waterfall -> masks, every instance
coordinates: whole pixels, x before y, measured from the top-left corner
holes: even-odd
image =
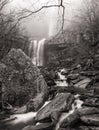
[[[43,39],[37,42],[37,40],[34,40],[33,45],[33,54],[32,52],[33,56],[32,54],[32,60],[33,64],[34,64],[38,66],[43,66],[44,64],[44,49],[45,39]]]
[[[36,56],[37,48],[37,40],[34,40],[33,43],[33,51],[32,60],[33,64],[37,65],[36,64],[37,60]]]
[[[43,39],[38,42],[37,55],[37,66],[43,66],[44,62],[44,49],[45,39]]]

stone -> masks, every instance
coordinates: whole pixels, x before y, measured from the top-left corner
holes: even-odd
[[[87,115],[83,116],[80,118],[82,122],[83,122],[88,125],[90,125],[99,126],[99,114],[90,114],[92,115]]]
[[[93,98],[95,97],[91,98],[87,98],[84,103],[83,105],[85,106],[92,107],[99,107],[99,99],[97,98]]]
[[[56,85],[54,78],[46,68],[45,69],[43,68],[41,69],[40,70],[40,71],[44,78],[48,86],[52,86]],[[54,73],[55,73],[55,72],[54,71]]]
[[[55,124],[58,122],[58,121],[61,114],[61,112],[57,111],[53,111],[51,114],[51,119],[54,125]]]
[[[99,85],[98,84],[98,87],[94,88],[94,95],[95,95],[99,96],[99,87],[98,89]]]
[[[74,111],[74,112],[64,118],[60,125],[61,128],[66,128],[68,126],[72,127],[73,126],[78,122],[80,118],[79,119],[79,115],[77,111]]]
[[[39,124],[34,126],[30,125],[32,126],[28,126],[22,129],[23,130],[52,130],[53,128],[53,124],[51,123],[41,123]]]
[[[27,106],[25,105],[21,107],[15,107],[13,110],[13,114],[22,114],[27,112]]]
[[[93,130],[88,127],[90,126],[80,126],[76,128],[78,129],[76,130]]]
[[[89,126],[79,126],[77,130],[99,130],[99,127]]]
[[[91,81],[91,79],[89,78],[85,78],[87,79],[84,79],[74,85],[75,88],[86,89],[86,88]]]
[[[71,80],[74,80],[78,78],[79,76],[78,72],[77,74],[69,74],[67,78]]]
[[[87,77],[95,76],[98,72],[99,74],[99,72],[93,71],[81,71],[80,74],[84,76],[89,76]]]
[[[69,127],[67,127],[65,128],[60,128],[57,130],[77,130]]]
[[[10,104],[16,106],[21,106],[27,103],[30,99],[35,97],[42,92],[44,96],[44,98],[47,98],[48,94],[48,90],[47,85],[42,75],[41,74],[39,69],[35,66],[33,64],[30,58],[20,49],[11,49],[7,56],[5,56],[2,60],[0,64],[0,71],[2,71],[2,73],[0,73],[1,86],[2,86],[4,92],[3,95],[3,99],[7,101]]]
[[[36,118],[37,121],[40,121],[49,119],[51,117],[51,113],[54,111],[58,111],[61,112],[65,111],[69,111],[69,110],[71,107],[72,103],[74,100],[74,96],[72,94],[68,93],[59,93],[52,101],[39,111],[38,112]]]
[[[99,114],[99,109],[94,107],[83,107],[85,108],[80,108],[77,110],[80,116],[88,115],[95,114]]]
[[[35,97],[35,98],[30,100],[27,104],[27,112],[34,111],[34,112],[39,110],[43,105],[45,101],[43,93],[40,93],[40,94]]]

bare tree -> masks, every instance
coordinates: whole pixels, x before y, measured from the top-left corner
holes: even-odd
[[[7,54],[10,49],[14,47],[15,48],[20,48],[27,52],[25,46],[27,46],[28,44],[26,45],[26,42],[29,42],[29,38],[23,35],[21,29],[22,29],[20,25],[19,20],[18,22],[15,18],[15,13],[13,12],[7,12],[5,11],[9,3],[9,0],[1,0],[0,3],[0,59],[1,59]],[[28,46],[27,49],[28,51]]]
[[[92,44],[93,44],[98,40],[99,34],[98,36],[99,32],[99,26],[98,28],[99,22],[99,15],[98,17],[99,11],[99,5],[97,0],[83,0],[84,6],[82,10],[83,10],[81,14],[81,16],[79,16],[79,20],[81,21],[80,24],[80,26],[82,26],[81,28],[86,37],[87,40]]]
[[[45,9],[54,8],[62,9],[61,10],[61,16],[58,17],[61,17],[61,24],[60,31],[63,31],[64,29],[65,14],[65,9],[64,0],[57,0],[57,5],[56,3],[54,4],[49,3],[52,1],[50,0],[48,1],[43,5],[37,9],[35,9],[35,8],[32,3],[32,6],[33,10],[31,10],[27,8],[22,9],[18,14],[18,21],[20,21],[32,15],[36,14]],[[39,0],[35,1],[39,3]]]

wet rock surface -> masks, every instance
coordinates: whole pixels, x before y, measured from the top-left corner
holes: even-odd
[[[53,124],[51,123],[40,123],[40,124],[33,126],[28,126],[22,129],[23,130],[49,130],[53,129]]]
[[[71,107],[72,103],[74,100],[74,96],[72,94],[68,93],[61,93],[57,95],[48,105],[43,108],[37,113],[36,120],[39,121],[45,120],[50,118],[51,117],[51,113],[55,111],[60,111],[61,112],[65,111],[69,111],[69,110]]]

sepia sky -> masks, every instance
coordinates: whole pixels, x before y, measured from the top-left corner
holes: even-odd
[[[45,37],[46,38],[50,36],[53,36],[56,32],[57,28],[60,28],[60,22],[59,22],[61,19],[61,14],[59,19],[58,15],[59,17],[58,10],[57,8],[50,8],[48,9],[44,9],[40,12],[35,15],[33,15],[26,20],[26,18],[23,22],[23,27],[24,25],[26,29],[29,34],[34,39],[41,39]],[[29,9],[33,11],[39,8],[43,5],[48,5],[57,3],[58,0],[11,0],[11,4],[10,8],[12,9],[13,8],[17,10],[24,8],[25,8]],[[78,12],[78,9],[81,8],[81,4],[82,0],[64,0],[65,10],[65,17],[66,21],[65,22],[65,26],[69,26],[67,25],[71,24],[71,21]]]

